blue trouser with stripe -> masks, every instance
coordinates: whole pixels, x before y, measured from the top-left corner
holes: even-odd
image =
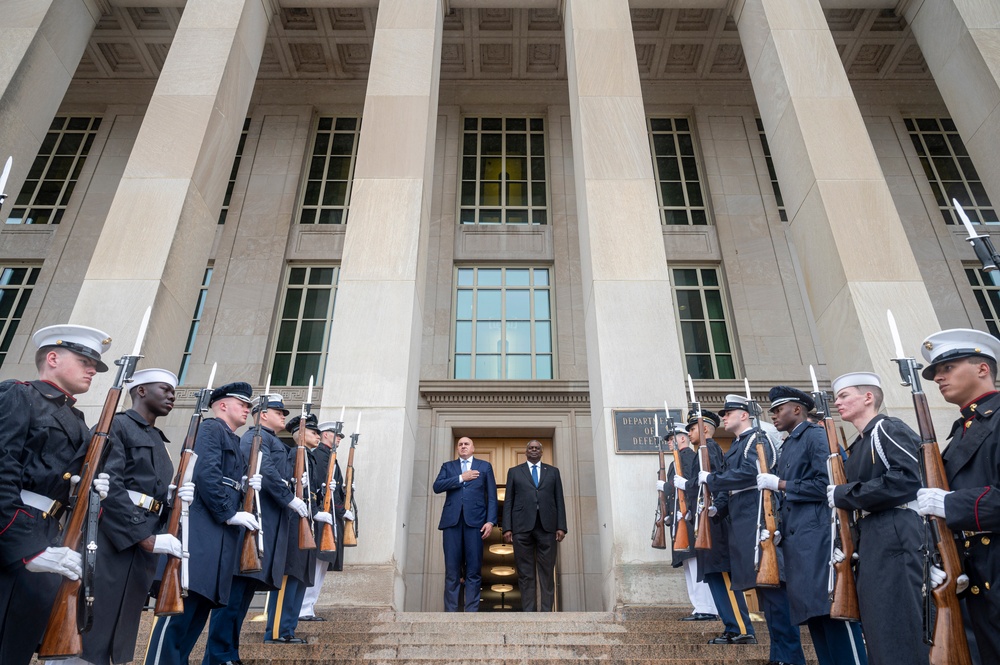
[[[704,580],[709,586],[720,618],[723,622],[725,633],[756,635],[751,624],[744,594],[742,591],[734,591],[730,588],[729,573],[715,572],[703,574]]]
[[[805,658],[801,643],[801,638],[799,626],[791,624],[789,604],[785,587],[783,583],[780,588],[763,588],[759,586],[756,590],[760,606],[764,613],[770,637],[770,651],[769,660],[788,663],[795,665],[805,665]]]
[[[214,604],[208,599],[190,590],[184,601],[184,610],[182,614],[155,618],[144,661],[145,665],[187,665],[189,657],[209,617]]]
[[[862,634],[860,623],[833,619],[828,616],[810,618],[807,623],[818,660],[820,665],[868,665],[868,661]]]

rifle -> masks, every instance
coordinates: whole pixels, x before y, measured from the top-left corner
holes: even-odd
[[[700,485],[695,515],[695,550],[712,550],[711,528],[708,522],[708,512],[712,505],[712,495],[707,483]],[[711,464],[706,440],[704,440],[703,417],[700,402],[696,401],[693,383],[689,374],[687,378],[691,402],[691,409],[697,413],[697,422],[696,426],[699,433],[699,471],[711,471]]]
[[[170,511],[166,532],[175,537],[180,537],[182,544],[182,558],[167,556],[154,611],[154,616],[169,616],[183,613],[183,598],[187,596],[188,586],[188,520],[189,508],[183,501],[175,500]],[[195,406],[183,444],[173,484],[176,498],[177,488],[191,480],[197,459],[197,455],[194,448],[204,411],[207,410],[217,365],[214,363],[206,388],[199,391]]]
[[[960,561],[953,536],[944,518],[932,515],[922,518],[933,547],[925,548],[925,569],[923,590],[925,603],[924,612],[925,643],[931,644],[929,660],[931,665],[971,665],[972,661],[962,619],[956,588],[962,575]],[[950,490],[935,432],[928,402],[920,382],[919,366],[913,357],[905,357],[892,313],[887,310],[887,316],[896,349],[897,358],[892,359],[898,366],[902,385],[910,387],[920,435],[920,468],[924,487]],[[944,570],[947,579],[940,586],[932,588],[928,573],[930,565],[936,565]],[[930,625],[931,601],[936,608],[933,629]]]
[[[831,511],[831,554],[828,581],[828,592],[831,603],[830,618],[852,621],[860,621],[860,612],[855,579],[852,569],[854,553],[854,544],[850,529],[852,520],[849,511],[834,507]],[[810,364],[813,387],[812,395],[816,406],[817,413],[822,419],[828,442],[829,454],[827,463],[830,485],[841,485],[847,482],[846,475],[835,425],[830,410],[828,397],[825,391],[820,391],[813,368]],[[844,553],[844,560],[835,563],[832,550],[838,547]]]
[[[651,547],[660,550],[666,549],[665,521],[667,516],[666,507],[666,490],[659,490],[656,510],[654,518],[654,525],[651,537]],[[667,479],[665,464],[665,457],[662,445],[662,439],[658,433],[658,420],[656,420],[656,434],[658,449],[659,466],[658,477],[660,481],[665,483]],[[658,417],[654,413],[654,418]]]
[[[344,480],[345,486],[345,507],[353,512],[355,520],[346,521],[344,531],[343,545],[347,547],[352,547],[357,545],[357,531],[356,527],[357,513],[354,503],[354,492],[353,488],[354,474],[354,456],[359,437],[361,414],[359,413],[356,430],[351,436],[351,443],[346,471]]]
[[[311,550],[316,549],[316,545],[311,515],[311,493],[308,487],[307,464],[307,450],[303,440],[307,417],[310,413],[313,382],[313,377],[310,377],[307,399],[302,405],[299,429],[299,440],[297,444],[294,468],[294,479],[296,487],[295,494],[296,498],[307,501],[310,509],[308,515],[299,518],[298,548],[302,550]]]
[[[757,586],[771,588],[780,587],[780,576],[775,539],[775,535],[778,530],[774,496],[772,490],[760,490],[759,495],[757,522],[757,531],[754,556]],[[758,403],[752,399],[748,382],[745,378],[746,392],[750,413],[755,431],[758,473],[770,473],[770,465],[767,460],[766,451],[762,437],[767,437],[759,427],[761,409]],[[767,540],[760,540],[761,525],[771,534]]]
[[[80,480],[70,497],[73,508],[63,535],[62,546],[79,551],[82,541],[87,540],[83,558],[83,576],[76,580],[62,578],[39,650],[39,659],[55,659],[79,656],[82,652],[82,633],[90,629],[93,619],[92,611],[94,600],[93,575],[97,550],[96,531],[101,499],[93,487],[93,481],[101,463],[110,428],[125,384],[130,381],[138,361],[141,357],[140,352],[152,308],[147,308],[140,326],[137,340],[131,355],[125,355],[114,362],[119,367],[114,382],[107,394],[98,422],[88,446],[85,458],[79,473]],[[79,597],[83,587],[83,604]]]
[[[256,490],[248,484],[244,498],[242,510],[254,514],[260,528],[256,530],[245,530],[241,552],[240,567],[240,573],[249,573],[260,572],[263,567],[262,561],[264,554],[263,531],[263,521],[259,496]],[[251,443],[247,476],[249,478],[259,473],[263,454],[261,450],[262,445],[261,420],[262,415],[267,411],[269,401],[270,379],[269,375],[266,385],[265,392],[258,398],[258,408],[254,418],[254,433]]]
[[[334,513],[333,491],[329,487],[333,480],[336,467],[337,451],[337,446],[336,442],[342,431],[343,421],[336,421],[334,428],[334,444],[332,448],[327,473],[323,504],[323,511],[329,513],[333,519],[334,525],[323,523],[321,528],[319,548],[321,552],[333,552],[337,551],[336,542],[336,533],[335,529],[336,519]]]

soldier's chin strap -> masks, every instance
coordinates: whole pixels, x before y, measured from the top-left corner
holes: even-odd
[[[100,497],[96,490],[91,487],[84,542],[82,579],[81,586],[83,601],[77,604],[78,618],[78,625],[81,633],[89,631],[93,624],[94,581],[97,553],[97,542],[99,518],[101,510]]]

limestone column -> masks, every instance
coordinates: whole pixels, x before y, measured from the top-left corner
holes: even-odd
[[[1000,206],[1000,151],[996,150],[1000,133],[1000,3],[980,0],[909,0],[904,6],[904,15],[910,26],[943,98],[978,171],[994,207]]]
[[[883,377],[888,413],[914,421],[910,391],[898,385],[895,364],[888,360],[895,356],[886,321],[886,310],[891,308],[899,325],[906,351],[917,355],[922,338],[940,327],[836,47],[819,0],[738,0],[733,11],[789,218],[789,229],[795,244],[831,378],[849,371],[876,371]],[[927,393],[938,410],[938,430],[943,435],[953,415],[931,385]]]
[[[601,536],[601,562],[607,574],[602,587],[606,609],[622,604],[662,603],[676,594],[680,577],[670,573],[669,558],[650,548],[648,536],[653,513],[645,509],[654,493],[652,475],[655,464],[648,456],[615,455],[612,410],[661,406],[666,398],[672,408],[685,406],[682,358],[676,326],[629,11],[629,0],[566,0],[565,27],[577,212],[579,229],[595,468],[597,472],[598,514]]]
[[[353,432],[359,411],[363,413],[360,444],[356,453],[357,495],[364,527],[357,548],[349,552],[350,565],[336,580],[335,596],[338,603],[403,607],[406,537],[417,426],[418,381],[421,364],[422,319],[428,220],[431,205],[443,20],[442,0],[380,0],[360,136],[326,373],[323,379],[323,418],[337,418],[342,404],[347,406],[345,433]],[[348,450],[345,445],[338,458],[345,464]]]
[[[6,189],[8,200],[2,212],[4,220],[19,191],[71,80],[101,14],[97,0],[12,0],[4,3],[0,20],[0,169],[8,155],[13,156],[13,168]]]
[[[113,202],[71,316],[71,322],[98,327],[110,333],[114,341],[109,355],[118,356],[130,350],[146,307],[154,307],[144,349],[144,366],[178,367],[191,315],[216,230],[218,216],[250,98],[273,9],[270,0],[188,0]],[[88,394],[88,402],[100,403],[104,392],[97,384]],[[248,378],[219,375],[216,382]]]

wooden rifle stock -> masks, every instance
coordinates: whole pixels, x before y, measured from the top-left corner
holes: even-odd
[[[677,522],[674,536],[673,547],[674,551],[690,551],[691,547],[690,536],[687,526],[687,521],[688,509],[685,495],[683,490],[675,489],[677,498],[677,507],[682,516]],[[679,475],[683,476],[683,469],[681,465],[680,451],[675,447],[673,454],[675,476]]]
[[[767,540],[759,541],[760,554],[756,578],[757,586],[775,588],[780,586],[780,577],[775,540],[777,525],[774,507],[774,498],[771,490],[760,490],[761,508],[763,512],[763,527],[771,534]],[[758,457],[758,467],[759,473],[769,473],[769,467],[763,442],[758,439],[756,446]],[[754,536],[760,538],[759,533]]]
[[[936,550],[934,557],[935,563],[943,569],[946,575],[946,582],[930,590],[936,609],[929,661],[930,665],[971,665],[972,661],[962,619],[957,593],[957,579],[962,574],[961,565],[953,535],[944,518],[932,515],[926,517]],[[921,440],[921,468],[925,487],[949,490],[949,486],[925,394],[921,392],[913,392],[913,398]],[[930,589],[930,580],[925,580],[926,587]]]
[[[241,553],[240,568],[240,573],[250,573],[262,571],[262,553],[258,547],[258,531],[246,529],[244,533]],[[259,473],[259,461],[262,443],[262,436],[260,426],[260,417],[266,406],[267,395],[265,395],[261,407],[255,416],[255,430],[251,445],[249,465],[247,473],[248,478]],[[255,515],[259,525],[263,526],[263,517],[256,509],[256,490],[248,485],[245,493],[242,510]]]
[[[118,406],[124,381],[131,377],[138,356],[127,356],[122,363],[114,386],[109,390],[95,431],[90,441],[80,473],[80,480],[76,487],[77,498],[63,535],[62,546],[78,552],[84,537],[90,504],[92,484],[102,459],[113,417]],[[79,656],[83,652],[81,630],[88,630],[89,626],[80,627],[79,594],[83,579],[71,580],[64,577],[57,593],[38,654],[40,659],[55,659]],[[91,606],[93,601],[92,597],[83,600]]]
[[[658,490],[658,501],[656,514],[654,518],[654,526],[651,545],[652,548],[661,550],[666,549],[666,545],[665,522],[667,514],[666,501],[666,492],[663,490]],[[662,439],[658,441],[659,449],[658,453],[659,463],[658,479],[665,483],[667,479],[665,465],[665,456],[662,447]]]
[[[712,506],[712,494],[706,482],[699,487],[702,500],[699,509],[701,511],[699,528],[696,534],[695,550],[711,550],[713,546],[711,532],[709,510]],[[700,462],[700,470],[711,471],[711,464],[707,445],[703,441],[698,451]],[[698,423],[699,431],[703,434],[701,427],[702,419],[699,415]]]
[[[353,503],[354,459],[355,448],[357,443],[358,434],[356,433],[351,436],[351,445],[344,479],[345,487],[345,509],[352,510]],[[357,545],[357,537],[354,522],[353,520],[345,521],[343,545],[347,547],[352,547]]]
[[[839,546],[844,555],[844,559],[838,563],[832,563],[834,570],[834,587],[830,598],[831,602],[830,616],[835,619],[855,621],[860,620],[860,612],[855,579],[852,568],[854,545],[850,529],[850,514],[846,509],[834,508]],[[828,415],[822,420],[828,441],[829,455],[829,480],[831,485],[844,485],[847,481],[843,460],[833,419]]]
[[[186,590],[182,588],[180,571],[181,559],[171,556],[167,556],[154,611],[154,616],[169,616],[183,613],[183,598],[186,594]],[[193,470],[192,466],[196,460],[194,449],[195,443],[202,419],[203,411],[201,407],[203,399],[200,395],[195,411],[192,415],[182,447],[180,458],[173,483],[177,489],[185,482]],[[180,528],[181,516],[183,509],[182,502],[177,498],[175,489],[175,498],[169,514],[166,532],[177,538],[181,538]]]
[[[337,455],[337,447],[335,445],[331,447],[331,451],[324,492],[323,507],[323,511],[329,513],[334,520],[336,519],[335,510],[335,505],[333,499],[333,492],[330,488],[330,484],[334,479]],[[319,548],[321,552],[334,552],[337,550],[334,530],[332,525],[323,523],[321,528]]]
[[[306,500],[304,483],[302,482],[302,478],[307,469],[307,463],[306,459],[307,451],[305,446],[300,443],[296,449],[296,456],[294,468],[295,483],[296,485],[295,496],[299,499],[304,501]],[[298,546],[300,550],[309,550],[316,549],[316,544],[309,516],[299,517],[299,523]],[[305,428],[304,417],[300,427]],[[304,435],[300,432],[300,436]]]

